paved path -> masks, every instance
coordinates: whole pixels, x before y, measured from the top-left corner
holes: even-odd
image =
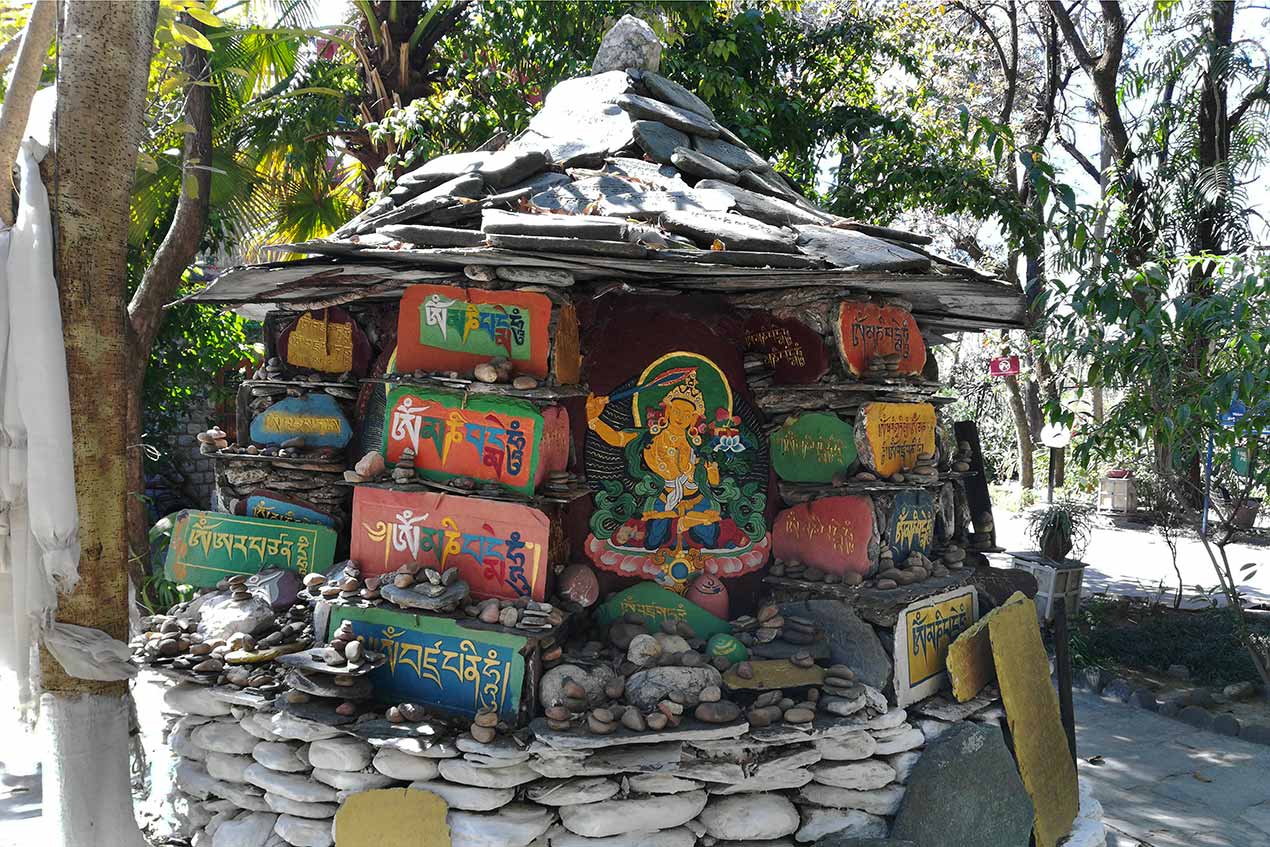
[[[1080,778],[1089,781],[1104,810],[1110,847],[1270,847],[1270,746],[1256,745],[1197,729],[1178,721],[1079,691],[1074,693]],[[1101,755],[1101,764],[1089,764],[1089,758]]]

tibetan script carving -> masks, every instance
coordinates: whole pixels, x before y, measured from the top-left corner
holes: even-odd
[[[552,309],[550,298],[538,293],[511,291],[491,291],[432,285],[417,285],[408,288],[402,299],[399,313],[397,367],[401,371],[469,371],[477,364],[499,357],[508,358],[519,372],[542,378],[547,377],[548,331]]]
[[[858,377],[868,370],[870,361],[877,355],[900,355],[898,373],[916,375],[922,372],[926,359],[926,348],[918,326],[910,312],[900,308],[869,303],[843,302],[840,306],[835,332],[839,347],[839,352],[850,371]]]

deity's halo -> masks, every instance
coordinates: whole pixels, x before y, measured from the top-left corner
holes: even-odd
[[[692,368],[696,371],[697,386],[705,400],[705,415],[709,420],[718,408],[723,408],[728,415],[732,415],[733,397],[729,382],[720,368],[711,360],[699,354],[682,351],[675,351],[664,355],[653,362],[644,370],[637,381],[636,386],[644,386],[669,369]],[[652,386],[640,390],[631,397],[632,413],[635,426],[643,426],[644,415],[648,409],[658,406],[674,385]]]

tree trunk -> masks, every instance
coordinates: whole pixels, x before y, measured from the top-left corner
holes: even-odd
[[[81,545],[80,580],[75,593],[60,598],[58,620],[103,630],[115,639],[128,640],[129,586],[127,567],[127,479],[126,398],[129,391],[126,310],[126,272],[129,201],[141,133],[157,6],[150,3],[105,3],[70,0],[64,4],[59,60],[56,127],[53,145],[55,176],[50,192],[55,231],[55,268],[59,283],[75,440],[73,445]],[[40,652],[50,749],[44,787],[45,815],[55,847],[94,847],[105,845],[145,845],[132,815],[128,763],[127,684],[89,681],[69,676],[45,649]]]
[[[1016,433],[1019,463],[1020,488],[1025,491],[1034,487],[1033,444],[1023,398],[1017,376],[1008,376],[1003,379],[1008,391],[1010,406],[1014,421]]]

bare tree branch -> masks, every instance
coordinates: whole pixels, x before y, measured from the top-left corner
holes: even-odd
[[[150,349],[162,323],[163,305],[173,299],[184,272],[196,255],[207,220],[210,197],[212,141],[212,118],[209,86],[198,84],[210,78],[209,56],[198,47],[188,44],[184,48],[184,64],[191,83],[185,102],[184,121],[195,129],[185,136],[181,188],[173,220],[129,304],[128,314],[134,336],[135,364],[143,373]],[[202,31],[202,24],[190,18],[187,23]]]
[[[1096,60],[1090,53],[1062,1],[1063,0],[1050,0],[1048,5],[1066,40],[1073,54],[1082,68],[1092,75]]]
[[[28,120],[31,103],[39,84],[49,46],[53,38],[56,22],[56,6],[54,0],[38,0],[32,10],[18,50],[13,78],[9,85],[0,114],[0,208],[0,221],[11,226],[14,222],[10,199],[11,176],[17,154]]]
[[[1101,181],[1102,175],[1100,169],[1087,157],[1079,150],[1073,142],[1068,140],[1061,133],[1056,133],[1056,139],[1063,148],[1082,168],[1088,174],[1096,181]]]

